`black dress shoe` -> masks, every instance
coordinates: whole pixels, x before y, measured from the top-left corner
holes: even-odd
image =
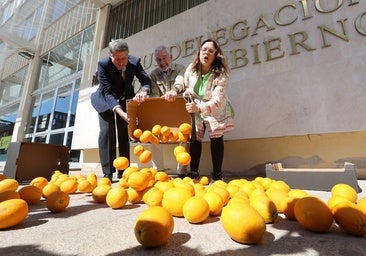
[[[188,173],[187,176],[193,179],[198,179],[199,177],[199,173],[194,171],[192,171]]]
[[[117,178],[120,179],[122,178],[123,172],[124,171],[118,171],[117,174]]]
[[[186,175],[188,174],[181,173],[183,174],[177,174],[177,177],[182,179],[188,176]]]

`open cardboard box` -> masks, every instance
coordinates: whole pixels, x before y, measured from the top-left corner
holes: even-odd
[[[162,126],[166,125],[172,129],[178,129],[179,125],[183,123],[191,123],[190,114],[186,111],[184,98],[178,97],[174,102],[169,102],[164,99],[160,98],[149,98],[144,101],[145,102],[139,103],[131,100],[127,102],[127,114],[130,119],[128,126],[128,130],[129,136],[132,140],[136,140],[133,136],[133,131],[136,129],[147,130],[151,130],[153,126],[157,124]]]
[[[9,144],[6,163],[4,169],[4,174],[9,178],[17,179],[19,182],[32,180],[34,178],[42,176],[50,180],[53,171],[58,170],[65,174],[69,174],[69,168],[70,150],[67,146],[39,143],[15,142]]]
[[[277,180],[282,180],[286,182],[291,188],[296,189],[321,190],[319,191],[330,191],[333,186],[338,183],[342,183],[347,184],[354,188],[358,192],[362,191],[358,185],[356,174],[355,165],[347,162],[344,164],[344,168],[340,168],[311,169],[300,169],[283,168],[281,163],[270,164],[266,164],[266,176],[272,179]]]

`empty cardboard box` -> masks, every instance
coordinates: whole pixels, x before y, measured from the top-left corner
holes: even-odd
[[[14,178],[20,182],[25,181],[29,181],[36,177],[42,176],[49,180],[51,178],[53,171],[58,170],[68,175],[69,169],[70,149],[65,146],[48,144],[38,143],[26,143],[16,142],[10,144],[8,149],[7,158],[4,170],[4,174],[9,178]]]
[[[163,126],[167,126],[173,129],[178,129],[179,125],[183,123],[191,123],[191,119],[190,115],[186,110],[185,106],[186,102],[182,97],[178,97],[174,102],[169,102],[164,99],[160,98],[149,98],[144,101],[145,102],[139,103],[131,100],[127,102],[127,113],[130,120],[128,127],[129,136],[132,140],[136,140],[133,136],[133,131],[136,129],[141,129],[142,131],[149,130],[151,131],[152,127],[157,124]]]
[[[296,189],[318,190],[321,191],[330,191],[333,186],[339,183],[347,184],[354,188],[358,192],[362,191],[358,185],[356,174],[355,165],[351,163],[344,163],[344,168],[338,168],[310,169],[301,169],[283,168],[281,163],[270,164],[266,164],[266,176],[272,179],[277,180],[282,180],[286,182],[291,188]]]

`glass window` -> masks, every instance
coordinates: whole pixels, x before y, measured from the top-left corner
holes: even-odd
[[[54,92],[50,92],[48,93],[43,95],[41,102],[40,107],[39,113],[37,117],[38,118],[38,122],[36,124],[37,129],[35,130],[38,132],[46,131],[48,129],[50,118],[51,112],[53,108],[54,100]]]
[[[69,85],[58,89],[58,93],[56,99],[55,105],[55,109],[53,113],[51,128],[51,130],[59,129],[61,128],[65,128],[66,126],[69,109],[70,105],[72,90],[72,84]]]
[[[0,91],[0,106],[3,105],[7,104],[13,101],[19,100],[22,94],[22,91],[24,87],[24,82],[28,66],[24,68],[15,73],[6,79],[3,80],[1,84]]]
[[[31,116],[28,121],[27,129],[27,133],[33,133],[35,130],[36,125],[39,114],[39,108],[41,95],[37,95],[32,98],[32,103],[33,109],[31,115]]]
[[[22,21],[17,27],[17,35],[22,38],[26,40],[31,40],[37,33],[39,27],[40,19],[42,15],[43,5],[41,5],[27,18]]]

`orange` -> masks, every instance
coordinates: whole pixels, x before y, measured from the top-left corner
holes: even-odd
[[[300,199],[295,203],[294,210],[295,215],[296,219],[302,227],[310,231],[322,233],[328,231],[331,226],[333,222],[333,217],[332,213],[326,203],[320,199],[316,197],[305,197]]]
[[[134,172],[130,174],[127,181],[129,186],[137,191],[142,191],[148,186],[149,180],[149,176],[147,173],[140,171],[136,172]]]
[[[366,197],[362,197],[364,198],[359,199],[357,203],[357,207],[366,215]]]
[[[7,178],[0,181],[0,192],[3,192],[8,190],[12,191],[16,191],[18,189],[19,185],[18,181],[14,179],[10,178]]]
[[[162,202],[162,206],[168,210],[173,216],[179,217],[183,217],[183,206],[186,201],[190,198],[192,197],[192,195],[190,191],[184,188],[180,187],[174,187],[165,191],[163,197]]]
[[[94,188],[91,183],[88,180],[84,179],[86,180],[82,180],[78,181],[78,185],[77,190],[81,192],[82,193],[88,193],[92,192],[92,191]]]
[[[268,189],[273,189],[271,188],[282,190],[286,192],[287,193],[291,190],[290,186],[285,182],[281,180],[275,180],[277,181],[273,181],[270,185]]]
[[[145,130],[141,135],[139,138],[140,142],[145,143],[149,143],[151,139],[152,136],[152,132],[148,130]]]
[[[207,188],[207,191],[213,191],[220,195],[222,199],[223,203],[223,206],[225,206],[229,200],[230,198],[230,194],[227,190],[227,189],[216,185],[212,185]]]
[[[56,191],[59,191],[60,189],[60,187],[53,183],[49,182],[42,190],[42,195],[45,199],[46,198],[52,193]]]
[[[38,187],[30,185],[29,185],[21,188],[18,192],[20,196],[20,198],[24,200],[30,205],[40,202],[42,195],[42,190]]]
[[[224,204],[222,197],[217,193],[213,191],[206,191],[208,192],[204,193],[203,198],[208,202],[210,210],[210,214],[211,216],[215,216],[220,215]]]
[[[363,237],[366,235],[366,216],[355,204],[351,204],[346,202],[343,202],[336,205],[333,213],[335,221],[341,229],[348,233],[352,235]]]
[[[0,202],[11,199],[20,199],[20,196],[18,191],[11,191],[10,190],[6,191],[0,192]]]
[[[105,184],[106,185],[112,186],[110,185],[112,185],[112,181],[108,178],[107,177],[104,177],[100,178],[97,182],[97,186]]]
[[[158,125],[154,125],[151,131],[153,135],[157,136],[160,135],[162,127],[163,126],[156,124]]]
[[[101,184],[103,185],[99,185],[93,189],[92,193],[92,197],[95,202],[98,203],[106,203],[106,197],[108,193],[111,188],[111,186],[106,184]]]
[[[163,195],[164,193],[162,191],[155,187],[150,187],[143,195],[143,199],[142,197],[143,202],[149,206],[161,206],[162,204]]]
[[[86,178],[90,183],[93,187],[94,189],[97,185],[97,177],[95,173],[89,173]]]
[[[157,181],[167,181],[169,180],[169,176],[166,172],[162,171],[159,171],[155,174],[154,179]]]
[[[147,247],[156,247],[161,246],[167,244],[173,232],[174,228],[174,220],[171,214],[164,208],[160,206],[153,206],[143,211],[138,217],[135,223],[134,228],[134,233],[137,240],[142,246]]]
[[[22,199],[10,199],[0,203],[0,230],[9,228],[19,224],[20,223],[24,220],[25,220],[28,214],[28,209],[29,211],[28,205],[26,201]]]
[[[328,200],[327,204],[331,211],[333,211],[334,208],[338,203],[346,201],[350,202],[352,202],[347,199],[347,198],[337,195],[334,196],[331,196]]]
[[[163,192],[164,192],[169,189],[175,186],[173,184],[171,181],[158,181],[153,185],[156,187]]]
[[[68,179],[64,181],[60,184],[60,190],[65,192],[69,194],[75,193],[76,192],[78,187],[78,183],[77,180],[73,179]]]
[[[305,191],[301,189],[292,189],[288,192],[288,196],[298,198],[302,198],[308,196],[308,193]]]
[[[203,185],[208,185],[210,181],[208,177],[206,176],[201,176],[199,180],[199,183]]]
[[[189,153],[187,152],[179,152],[181,153],[177,153],[176,158],[176,160],[179,164],[184,165],[188,165],[190,163],[191,159],[191,157]]]
[[[169,135],[169,137],[168,135],[169,141],[174,142],[175,142],[179,139],[178,132],[179,131],[172,130]]]
[[[191,124],[186,123],[182,123],[179,127],[179,131],[183,134],[187,135],[191,135],[190,134],[192,130],[192,128]]]
[[[49,195],[46,200],[47,207],[50,211],[55,213],[64,211],[68,206],[70,201],[70,197],[69,194],[63,191],[59,190],[59,191],[54,192]]]
[[[274,223],[278,216],[278,212],[276,207],[274,203],[265,195],[259,195],[255,197],[253,198],[255,199],[250,200],[250,204],[253,208],[257,210],[258,212],[263,218],[266,224],[269,223]]]
[[[155,136],[157,135],[152,135],[150,141],[151,144],[159,144],[159,137]]]
[[[240,187],[236,185],[231,183],[231,184],[229,183],[226,188],[230,195],[230,198],[233,198],[235,194],[239,191]]]
[[[161,134],[164,136],[169,136],[170,132],[170,127],[169,127],[165,125],[163,126],[162,126],[161,130]]]
[[[231,198],[227,204],[228,205],[234,203],[249,203],[249,199],[248,199],[244,197],[234,197],[232,198]]]
[[[186,152],[186,148],[184,146],[180,145],[179,145],[175,147],[173,151],[175,157],[178,153],[182,152]]]
[[[208,218],[210,213],[210,209],[208,204],[206,200],[203,198],[198,196],[194,196],[190,198],[184,203],[182,211],[183,211],[183,215],[186,220],[191,223],[199,223],[203,222]]]
[[[42,190],[44,186],[46,186],[48,184],[48,180],[44,177],[37,177],[33,179],[32,179],[30,183],[29,184],[33,186],[39,187]]]
[[[151,161],[152,157],[152,154],[150,150],[144,150],[140,155],[139,157],[139,161],[144,164],[146,164]]]
[[[247,181],[241,184],[243,185],[240,186],[240,190],[244,192],[249,196],[250,196],[250,195],[256,188],[251,182]]]
[[[134,166],[131,166],[127,167],[124,171],[122,175],[122,179],[123,179],[127,181],[129,176],[131,173],[139,171],[138,167]]]
[[[142,134],[142,130],[140,129],[135,129],[133,132],[133,136],[135,139],[139,139]]]
[[[355,203],[357,200],[357,194],[356,190],[352,187],[349,185],[340,183],[335,185],[331,188],[331,195],[334,196],[336,195],[341,196],[346,198],[353,203]]]
[[[277,209],[280,214],[281,212],[282,214],[283,210],[281,207],[281,203],[284,199],[288,197],[288,194],[284,190],[276,188],[269,188],[266,192],[267,196],[273,201],[276,206]]]
[[[0,181],[5,179],[8,177],[4,174],[0,173]]]
[[[125,189],[121,187],[114,187],[109,190],[106,197],[106,202],[109,207],[113,209],[116,209],[124,207],[128,199],[128,195]]]
[[[129,166],[129,162],[128,158],[124,157],[125,156],[121,156],[116,158],[115,158],[113,162],[113,166],[118,170],[124,170]]]
[[[189,191],[193,197],[194,193],[195,195],[195,190],[193,184],[190,183],[183,180],[178,180],[174,182],[173,183],[175,187],[183,188]]]
[[[137,191],[134,189],[130,187],[127,190],[128,198],[128,202],[132,203],[130,204],[135,204],[141,202],[143,195],[143,191]]]
[[[133,151],[134,155],[139,156],[140,156],[143,151],[144,151],[144,147],[142,145],[138,145],[134,147]]]
[[[260,214],[253,207],[246,203],[232,203],[224,207],[222,211],[220,220],[223,227],[225,231],[234,241],[245,244],[254,244],[260,242],[264,234],[266,229],[266,225],[264,220]]]
[[[294,211],[294,207],[296,203],[300,198],[292,197],[288,197],[283,200],[282,200],[281,204],[281,208],[284,214],[288,220],[296,220],[295,214]]]
[[[274,182],[271,178],[267,177],[265,177],[259,181],[261,182],[261,183],[265,190],[267,190],[270,186],[272,182]]]

